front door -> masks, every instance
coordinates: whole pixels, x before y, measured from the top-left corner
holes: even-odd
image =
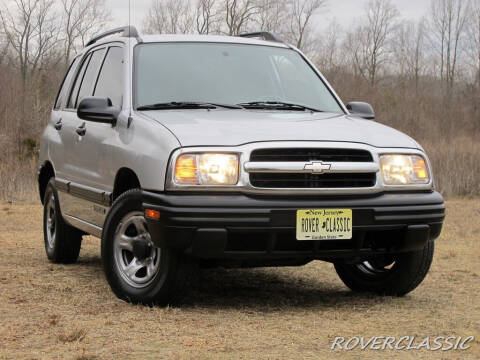
[[[76,144],[76,153],[81,154],[81,159],[78,159],[78,163],[81,168],[82,184],[96,189],[110,193],[113,189],[113,180],[116,170],[112,164],[113,154],[118,137],[117,127],[108,124],[100,123],[78,119],[79,126],[83,126],[84,135],[80,137]],[[92,95],[96,97],[107,98],[111,100],[113,106],[122,108],[123,96],[123,60],[124,56],[122,47],[112,45],[106,51],[106,55],[100,70]]]

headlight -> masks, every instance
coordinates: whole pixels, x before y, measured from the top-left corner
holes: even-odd
[[[238,155],[234,154],[207,153],[201,154],[184,154],[179,156],[176,161],[175,168],[174,179],[176,184],[187,185],[234,185],[238,183],[239,163]]]
[[[428,184],[430,180],[430,176],[428,170],[425,160],[422,156],[416,155],[382,155],[380,158],[380,164],[383,181],[385,185],[397,185],[420,184]]]

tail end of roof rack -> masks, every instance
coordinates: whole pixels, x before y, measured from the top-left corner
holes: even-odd
[[[141,41],[139,34],[137,30],[134,26],[123,26],[125,27],[121,27],[110,30],[99,34],[92,38],[85,46],[89,46],[106,37],[109,36],[117,34],[123,34],[120,36],[130,38],[136,38],[140,43]]]
[[[239,37],[252,38],[257,38],[262,39],[268,41],[283,43],[284,42],[275,35],[269,32],[261,31],[260,32],[256,32],[244,33],[238,35]]]

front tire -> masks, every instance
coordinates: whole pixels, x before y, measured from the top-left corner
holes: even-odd
[[[81,246],[82,238],[82,233],[65,222],[61,214],[57,190],[56,190],[54,178],[51,178],[47,185],[44,198],[44,217],[43,224],[45,249],[47,257],[51,262],[67,264],[76,262],[78,258]]]
[[[181,255],[171,249],[165,248],[160,249],[154,246],[144,218],[140,190],[135,188],[124,193],[115,201],[106,219],[102,237],[102,254],[103,266],[108,283],[116,296],[122,300],[136,304],[155,305],[166,305],[178,297],[179,291],[184,284],[184,266]]]
[[[338,275],[347,287],[356,292],[371,292],[381,295],[398,296],[402,296],[412,291],[422,282],[429,270],[432,262],[434,250],[434,241],[429,241],[424,248],[418,251],[403,253],[392,256],[384,256],[375,258],[356,264],[351,264],[344,262],[338,262],[334,264]]]

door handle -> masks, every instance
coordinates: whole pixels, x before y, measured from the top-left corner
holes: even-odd
[[[60,119],[54,124],[54,128],[58,131],[60,131],[63,125],[62,123],[62,119]]]
[[[86,125],[84,121],[81,126],[76,129],[76,133],[80,136],[84,136],[86,133]]]

